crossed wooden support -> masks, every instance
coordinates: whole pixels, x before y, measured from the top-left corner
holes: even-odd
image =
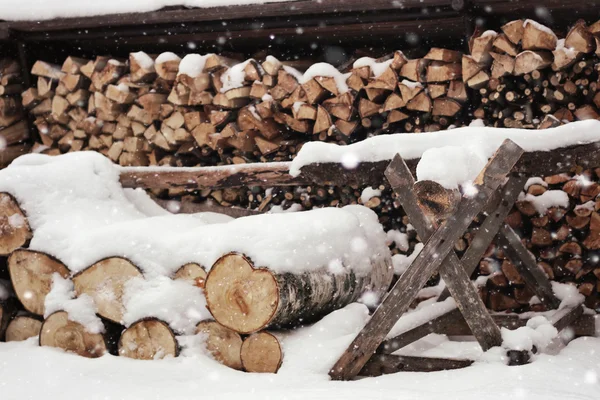
[[[332,368],[329,375],[334,379],[351,379],[360,373],[364,375],[374,375],[401,370],[428,370],[463,367],[470,364],[470,360],[454,360],[411,358],[390,355],[396,350],[435,331],[442,326],[454,323],[462,317],[484,351],[502,344],[500,327],[487,310],[470,278],[494,237],[522,276],[525,282],[549,309],[556,309],[560,303],[553,293],[549,280],[537,266],[535,258],[521,242],[519,237],[504,221],[525,183],[526,178],[510,173],[523,154],[523,149],[510,140],[506,140],[491,159],[475,181],[477,193],[470,197],[463,197],[454,213],[438,225],[422,211],[413,192],[414,178],[401,156],[397,154],[386,170],[385,174],[410,221],[425,244],[420,253],[388,293],[367,324]],[[407,310],[427,281],[437,270],[447,286],[437,301],[445,300],[450,295],[455,299],[458,309],[436,318],[435,323],[431,322],[406,332],[395,338],[383,341],[398,320]],[[482,212],[487,216],[477,231],[468,249],[460,260],[454,251],[454,243],[462,236],[476,216]],[[557,328],[564,328],[580,316],[583,308],[577,307],[560,314],[554,323]],[[522,363],[528,360],[521,354],[512,354],[514,363]]]

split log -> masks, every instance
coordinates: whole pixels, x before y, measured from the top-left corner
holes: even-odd
[[[196,328],[196,334],[206,335],[206,349],[210,352],[214,359],[222,364],[234,369],[242,370],[242,361],[241,357],[242,339],[238,333],[213,321],[201,321]]]
[[[110,257],[97,262],[88,268],[76,274],[73,278],[74,287],[76,295],[87,294],[94,300],[98,310],[98,314],[107,319],[116,323],[121,323],[124,311],[122,300],[125,284],[130,280],[134,278],[140,278],[143,276],[141,270],[125,258],[117,257]]]
[[[385,293],[391,281],[392,274],[387,257],[373,260],[373,269],[367,275],[357,275],[352,271],[340,274],[331,274],[325,269],[304,273],[300,275],[276,273],[266,268],[258,268],[243,254],[229,253],[215,262],[210,271],[206,280],[205,290],[208,308],[217,322],[240,333],[248,334],[273,326],[286,326],[310,321],[357,300],[367,289],[380,297]]]
[[[279,369],[283,360],[283,353],[278,339],[273,334],[263,331],[251,335],[244,340],[241,349],[241,359],[243,367],[247,372],[268,373],[276,373]]]
[[[76,322],[69,320],[68,314],[63,311],[58,311],[49,316],[44,322],[41,327],[39,339],[40,346],[46,346],[55,347],[89,358],[95,358],[103,356],[108,350],[108,345],[103,335],[98,333],[93,333],[87,332],[84,326]]]
[[[11,195],[7,193],[0,193],[0,255],[5,256],[10,254],[18,248],[26,246],[32,237],[32,233],[24,213],[20,208],[15,198]]]
[[[42,321],[34,316],[28,315],[18,315],[10,321],[6,330],[5,340],[6,342],[19,341],[23,341],[33,337],[38,337],[41,331]]]
[[[45,253],[24,249],[17,249],[8,257],[8,267],[12,284],[15,292],[18,298],[26,310],[37,315],[43,315],[45,308],[45,301],[46,295],[50,292],[52,285],[53,274],[58,273],[61,277],[66,279],[70,276],[70,272],[64,264],[55,258]]]
[[[134,323],[122,333],[121,337],[118,344],[118,354],[121,356],[141,360],[148,360],[161,359],[167,357],[177,357],[179,353],[179,347],[175,335],[166,323],[154,318],[147,318]]]

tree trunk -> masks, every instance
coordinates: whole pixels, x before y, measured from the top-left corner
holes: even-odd
[[[148,360],[161,359],[168,356],[177,357],[179,353],[179,349],[177,341],[173,332],[166,323],[154,318],[147,318],[139,321],[133,324],[122,333],[118,346],[118,352],[120,356],[142,360]]]
[[[242,339],[238,333],[213,321],[201,321],[196,328],[196,334],[206,334],[206,349],[212,354],[213,358],[222,364],[234,369],[242,370],[241,350],[242,346]]]
[[[143,277],[142,273],[139,268],[126,259],[119,257],[112,257],[99,261],[90,267],[76,274],[73,278],[74,287],[77,296],[85,293],[93,299],[98,309],[98,314],[103,317],[115,323],[121,323],[124,311],[122,299],[125,285],[130,279],[137,277]]]
[[[63,311],[58,311],[49,316],[44,322],[41,327],[39,341],[40,346],[46,346],[55,347],[89,358],[95,358],[100,357],[107,352],[108,346],[104,336],[101,334],[87,332],[84,326],[68,319],[68,314]]]
[[[15,198],[11,195],[7,193],[0,193],[0,255],[4,256],[8,255],[18,248],[26,246],[29,241],[32,237],[32,233],[24,213],[20,208]]]
[[[283,360],[283,352],[278,339],[273,334],[263,331],[251,335],[244,340],[241,350],[241,358],[243,367],[247,372],[268,373],[276,373],[279,369]]]
[[[62,277],[66,279],[70,276],[70,272],[64,264],[55,258],[47,254],[36,251],[24,249],[18,249],[13,252],[8,259],[8,265],[11,281],[16,294],[26,310],[37,315],[44,315],[45,306],[44,306],[46,295],[50,292],[52,285],[53,274],[57,273]]]
[[[307,272],[300,274],[274,272],[266,268],[256,268],[250,260],[242,254],[230,253],[217,260],[211,269],[206,280],[205,290],[208,308],[217,322],[240,333],[248,334],[273,326],[286,326],[313,321],[330,312],[358,300],[364,293],[370,291],[380,298],[384,295],[390,285],[393,272],[388,258],[382,257],[373,261],[373,270],[364,275],[358,275],[350,270],[337,274],[332,274],[325,268],[318,271]]]

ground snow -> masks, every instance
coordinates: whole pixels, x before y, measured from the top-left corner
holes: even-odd
[[[559,127],[540,130],[535,130],[481,127],[477,126],[458,128],[446,131],[424,133],[417,135],[403,134],[383,135],[374,137],[346,146],[339,146],[334,144],[321,142],[312,142],[306,143],[291,164],[290,173],[295,176],[299,175],[301,167],[313,163],[324,163],[328,162],[339,163],[349,159],[353,160],[352,165],[356,166],[362,162],[372,162],[390,160],[398,153],[407,160],[420,158],[428,149],[454,146],[475,148],[487,158],[491,157],[505,139],[511,139],[528,152],[537,151],[547,151],[558,148],[573,145],[600,141],[600,121],[594,120],[587,120],[570,123]],[[442,164],[444,157],[437,161]]]

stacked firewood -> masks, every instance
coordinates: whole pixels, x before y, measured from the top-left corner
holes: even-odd
[[[179,356],[180,348],[177,336],[185,335],[159,318],[149,317],[125,324],[125,307],[126,288],[134,280],[152,279],[145,276],[143,270],[124,257],[118,256],[104,258],[74,274],[67,265],[49,254],[26,248],[35,234],[17,200],[9,193],[0,193],[0,255],[5,263],[0,271],[9,280],[0,282],[0,340],[19,341],[38,336],[40,345],[56,347],[86,357],[95,358],[107,353],[131,358],[148,360]],[[350,269],[332,273],[325,262],[323,268],[299,273],[280,271],[264,266],[258,268],[242,253],[226,253],[215,262],[208,273],[204,267],[195,262],[186,263],[168,277],[174,281],[185,281],[191,285],[180,285],[192,296],[197,309],[185,309],[188,319],[195,312],[202,313],[203,297],[214,320],[204,318],[195,325],[194,335],[201,335],[206,348],[216,360],[232,368],[249,372],[277,372],[284,358],[278,335],[266,329],[292,327],[316,320],[332,311],[360,300],[365,292],[381,298],[389,288],[392,277],[389,255],[382,251],[369,258],[373,268],[369,273],[357,274]],[[101,319],[90,328],[90,318],[80,317],[87,312]],[[159,288],[150,285],[148,289],[156,295]],[[69,307],[68,302],[81,300],[77,306]],[[60,292],[66,283],[68,295]],[[59,294],[53,292],[58,287]]]
[[[501,27],[502,32],[488,31],[472,38],[470,42],[470,54],[462,56],[462,79],[475,93],[471,95],[474,117],[482,119],[487,126],[514,128],[546,128],[574,120],[595,119],[599,117],[600,97],[598,78],[600,57],[600,21],[588,27],[584,21],[578,21],[563,39],[559,39],[552,30],[534,21],[514,20]]]
[[[8,58],[0,59],[0,168],[8,165],[12,160],[21,155],[30,151],[30,145],[23,143],[29,136],[28,125],[22,108],[20,95],[23,90],[21,71],[20,65],[15,61]]]

